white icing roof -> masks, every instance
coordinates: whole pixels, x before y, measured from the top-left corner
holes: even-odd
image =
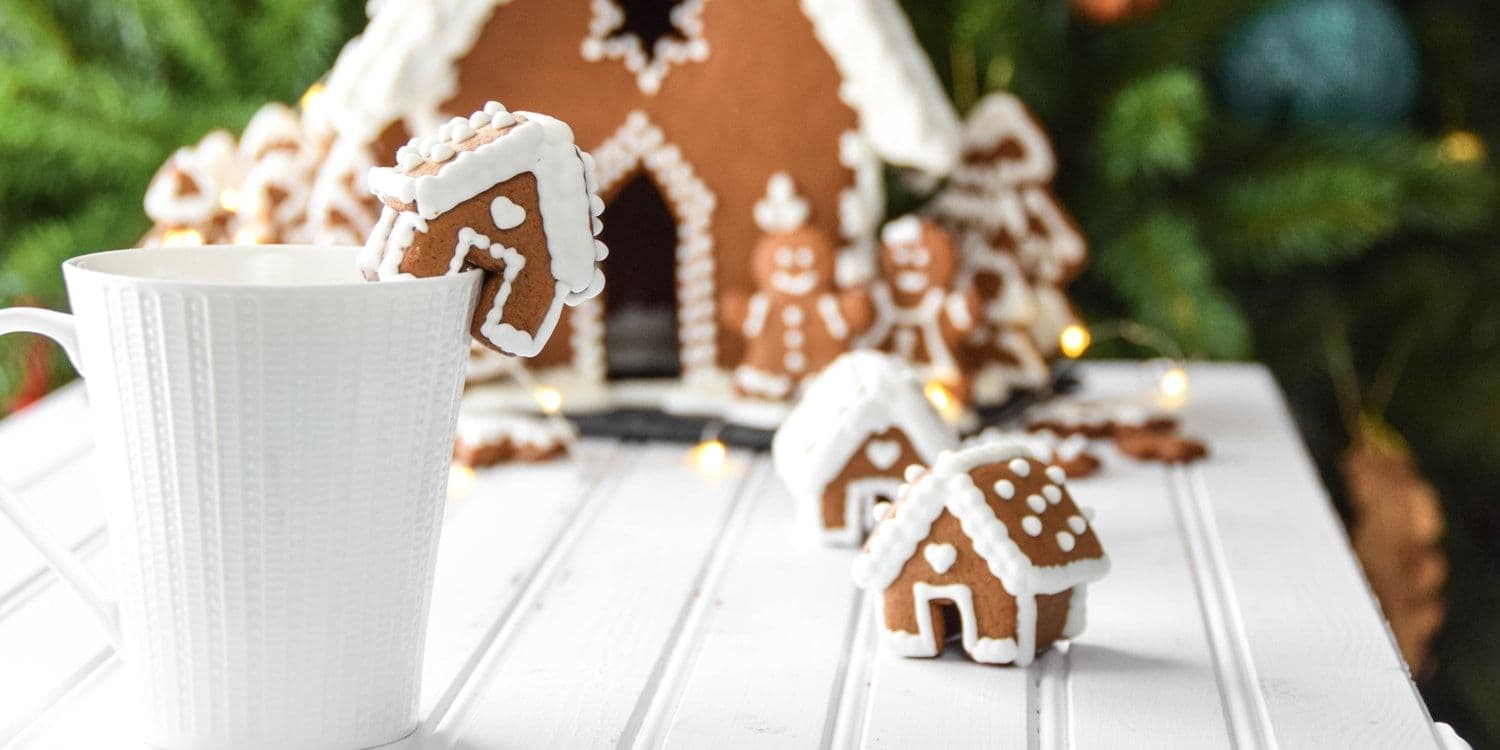
[[[457,62],[469,52],[494,8],[515,0],[383,0],[365,31],[344,48],[330,73],[320,107],[341,135],[370,143],[390,124],[405,119],[411,132],[426,132],[442,120],[440,107],[457,92]],[[955,165],[959,144],[958,119],[896,0],[801,0],[802,8],[845,80],[841,95],[859,114],[861,129],[877,154],[889,162],[943,175]],[[580,42],[587,30],[580,24]]]
[[[851,457],[869,437],[896,426],[904,433],[924,462],[931,463],[941,452],[958,445],[955,429],[945,422],[924,396],[922,383],[908,364],[884,353],[862,350],[843,354],[814,379],[775,435],[772,448],[775,467],[789,489],[806,496],[820,495],[828,483],[841,471]]]
[[[1037,123],[1024,103],[1012,93],[996,92],[983,97],[965,119],[962,143],[965,151],[983,151],[991,149],[1008,140],[1015,140],[1022,149],[1020,157],[995,158],[979,161],[966,161],[954,169],[953,177],[954,183],[984,187],[1044,183],[1051,182],[1056,173],[1056,159],[1050,139]]]
[[[399,168],[373,168],[369,173],[369,186],[381,199],[413,204],[422,219],[433,219],[486,190],[521,173],[532,172],[536,178],[541,218],[551,261],[551,274],[569,291],[568,304],[575,304],[596,295],[603,287],[603,278],[594,261],[601,259],[602,245],[595,247],[594,220],[603,209],[592,174],[592,161],[574,145],[572,129],[558,119],[534,113],[518,112],[523,120],[495,139],[442,161],[435,174],[414,176]]]
[[[860,588],[883,591],[899,576],[902,569],[928,535],[934,521],[946,509],[956,517],[990,571],[1014,597],[1054,594],[1101,578],[1109,571],[1108,557],[1077,557],[1060,566],[1035,565],[1012,539],[1008,528],[987,502],[985,492],[974,484],[968,472],[975,468],[1017,458],[1024,460],[1029,453],[1026,446],[1005,442],[995,442],[942,453],[932,469],[906,488],[891,514],[878,525],[853,564],[853,579]],[[1010,469],[1011,476],[1025,476]],[[1022,502],[1019,497],[1009,502]]]

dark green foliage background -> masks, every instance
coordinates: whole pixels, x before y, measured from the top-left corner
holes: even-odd
[[[1482,748],[1500,743],[1500,517],[1494,497],[1500,480],[1500,271],[1495,172],[1489,161],[1457,163],[1439,156],[1440,136],[1461,128],[1499,145],[1500,19],[1484,0],[1414,0],[1397,4],[1421,51],[1421,94],[1410,118],[1388,126],[1237,119],[1223,103],[1234,80],[1220,66],[1226,41],[1271,3],[1254,0],[1167,0],[1157,12],[1113,26],[1093,26],[1072,15],[1063,0],[902,0],[961,110],[987,90],[1009,87],[1031,103],[1058,143],[1062,166],[1058,189],[1091,238],[1095,259],[1073,292],[1094,321],[1127,318],[1163,330],[1194,357],[1265,360],[1285,386],[1305,435],[1337,495],[1334,461],[1349,439],[1335,396],[1335,363],[1348,362],[1367,408],[1402,433],[1442,492],[1449,519],[1450,613],[1432,669],[1420,678],[1433,712]],[[140,201],[147,181],[169,152],[215,126],[238,130],[264,100],[295,101],[364,22],[357,0],[0,0],[0,172],[0,305],[25,298],[63,305],[57,262],[85,250],[130,246],[147,228]],[[25,339],[0,337],[0,405],[8,403],[20,380]],[[1096,355],[1143,355],[1106,343]]]

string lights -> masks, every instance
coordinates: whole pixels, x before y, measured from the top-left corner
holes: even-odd
[[[1189,392],[1189,379],[1180,347],[1168,336],[1159,330],[1130,321],[1114,321],[1097,326],[1092,330],[1079,323],[1070,324],[1060,333],[1058,342],[1061,353],[1069,359],[1078,359],[1097,341],[1118,339],[1152,351],[1158,354],[1155,389],[1164,406],[1174,409],[1179,407],[1187,400]]]
[[[964,412],[964,406],[954,395],[948,387],[939,381],[934,380],[926,383],[924,387],[924,394],[943,419],[951,424],[956,424],[962,419]]]

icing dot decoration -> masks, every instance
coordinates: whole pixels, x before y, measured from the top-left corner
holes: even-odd
[[[1062,496],[1062,492],[1060,488],[1054,485],[1047,485],[1042,488],[1042,493],[1048,502],[1055,505],[1060,502]]]
[[[1033,537],[1039,536],[1043,527],[1041,520],[1036,516],[1028,515],[1022,519],[1022,527],[1026,534]]]
[[[1032,494],[1027,497],[1027,501],[1028,505],[1034,512],[1039,514],[1044,512],[1048,506],[1046,502],[1040,495]]]
[[[1046,476],[1053,482],[1060,485],[1066,482],[1067,476],[1065,471],[1062,467],[1053,465],[1046,468]]]
[[[1085,532],[1087,528],[1087,523],[1083,517],[1076,515],[1067,518],[1068,525],[1074,534],[1081,534]]]
[[[1015,496],[1016,490],[1014,485],[1011,481],[1002,479],[994,483],[994,487],[996,494],[1003,499],[1010,500]]]
[[[1014,458],[1008,464],[1009,470],[1018,476],[1024,478],[1029,476],[1031,469],[1030,464],[1026,459],[1020,458]]]
[[[1056,535],[1056,539],[1059,546],[1064,552],[1069,552],[1075,547],[1075,539],[1073,535],[1066,531],[1059,531]]]

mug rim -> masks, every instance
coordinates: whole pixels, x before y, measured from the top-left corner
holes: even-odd
[[[359,276],[355,260],[360,247],[355,245],[264,244],[246,245],[227,244],[129,248],[92,252],[66,259],[61,265],[65,275],[78,274],[127,282],[139,286],[159,286],[232,290],[325,290],[367,288],[375,289],[393,282],[403,286],[410,286],[472,283],[482,272],[474,267],[458,273],[432,277],[408,277],[372,282]],[[316,281],[304,283],[291,283],[168,278],[90,267],[89,262],[97,259],[140,254],[176,254],[195,251],[248,253],[271,249],[282,251],[328,253],[333,252],[348,253],[353,277],[348,281]]]

